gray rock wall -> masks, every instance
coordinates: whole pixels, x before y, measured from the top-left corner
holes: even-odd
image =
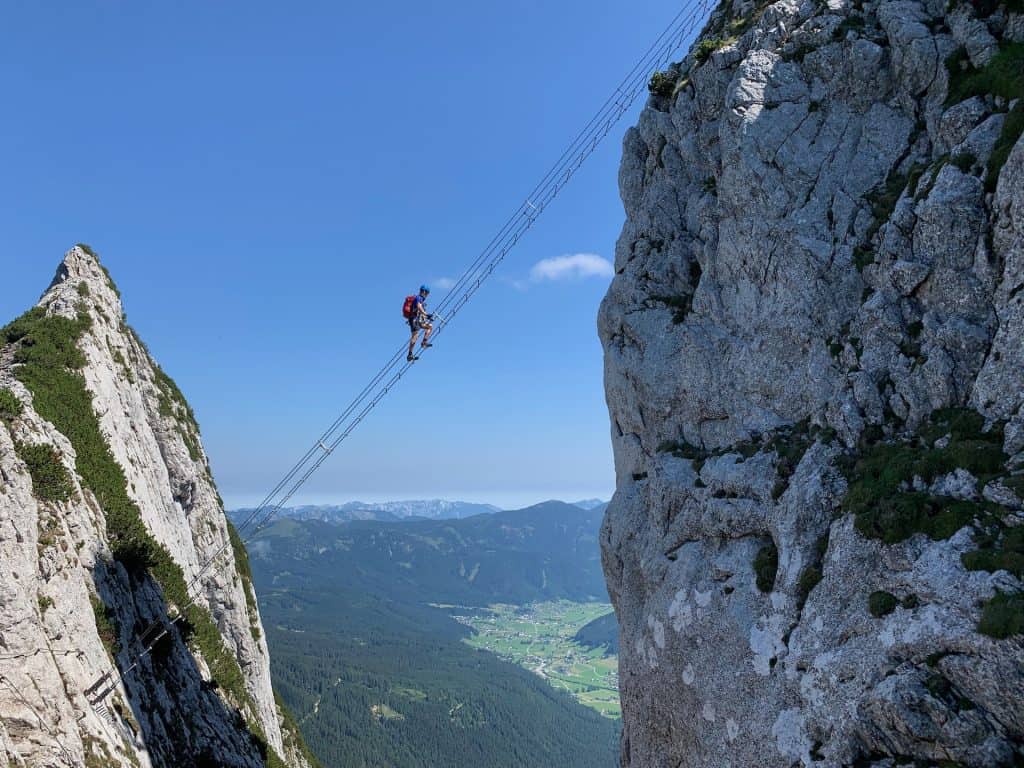
[[[1021,34],[1021,16],[996,7],[983,19],[971,4],[913,0],[817,3],[782,0],[773,4],[723,3],[686,59],[670,71],[675,93],[655,94],[625,139],[620,184],[627,220],[616,250],[616,274],[598,317],[618,483],[602,536],[605,569],[621,629],[620,678],[624,711],[623,766],[891,766],[894,759],[973,766],[1013,765],[1024,738],[1024,652],[1020,635],[998,640],[976,631],[983,607],[999,590],[1019,592],[1020,580],[1008,570],[966,570],[960,555],[977,547],[972,525],[937,539],[921,533],[890,544],[860,532],[844,506],[850,463],[879,445],[906,444],[945,407],[974,407],[1005,437],[1003,475],[1024,464],[1024,327],[1024,140],[992,174],[988,162],[1022,105],[993,94],[949,100],[949,57],[981,69]],[[1002,484],[959,471],[928,484],[914,475],[900,490],[939,500],[991,498],[1000,531],[1021,524],[1020,500]],[[756,586],[755,558],[776,549],[775,583],[765,592]],[[906,604],[879,618],[867,610],[871,593],[890,592]]]
[[[199,602],[212,615],[227,653],[238,660],[248,700],[241,713],[211,686],[211,662],[198,649],[197,641],[167,640],[134,669],[106,702],[112,715],[107,720],[87,701],[84,691],[115,664],[100,638],[92,603],[98,599],[110,607],[119,669],[125,669],[140,652],[139,633],[170,610],[154,579],[130,572],[111,558],[104,510],[76,472],[78,458],[71,441],[34,410],[32,392],[16,378],[11,345],[0,352],[0,386],[13,392],[25,407],[21,415],[0,425],[0,717],[0,763],[22,766],[184,766],[201,764],[260,767],[266,762],[244,721],[255,722],[274,751],[286,754],[270,681],[268,654],[255,601],[248,600],[230,547],[198,584]],[[169,398],[162,374],[134,333],[124,324],[119,296],[95,258],[78,246],[67,254],[52,285],[38,304],[49,314],[72,318],[84,308],[92,324],[77,343],[87,362],[81,371],[106,443],[126,476],[128,493],[139,509],[147,531],[169,552],[190,582],[205,561],[228,541],[227,524],[196,428],[184,404]],[[70,500],[40,502],[26,465],[15,449],[15,442],[54,446],[74,485]],[[288,765],[306,765],[297,755],[287,755]]]

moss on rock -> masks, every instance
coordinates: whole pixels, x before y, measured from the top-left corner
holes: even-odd
[[[870,594],[868,600],[868,609],[873,617],[880,618],[890,614],[894,611],[899,602],[895,595],[886,591],[875,591]]]

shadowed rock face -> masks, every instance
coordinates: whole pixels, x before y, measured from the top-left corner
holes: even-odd
[[[211,616],[213,636],[184,643],[178,635],[156,647],[108,698],[109,721],[91,707],[83,692],[115,664],[125,670],[141,648],[137,638],[146,626],[168,614],[166,598],[154,579],[113,559],[107,514],[80,470],[95,457],[76,455],[75,441],[40,414],[32,391],[19,377],[14,345],[0,338],[0,387],[23,404],[19,416],[0,420],[0,742],[0,765],[190,766],[195,765],[264,766],[265,759],[240,714],[263,732],[267,743],[291,765],[307,765],[283,739],[270,681],[268,654],[250,585],[240,573],[230,548],[198,583],[199,603]],[[190,583],[204,562],[228,541],[227,525],[190,410],[125,323],[116,290],[92,253],[77,247],[66,254],[53,283],[37,305],[48,317],[84,318],[88,326],[74,344],[82,360],[78,370],[108,452],[124,474],[124,488],[151,537],[168,552]],[[25,460],[25,445],[46,446],[67,477],[64,498],[48,498]],[[237,659],[241,678],[237,692],[217,691],[210,681],[224,665],[199,650],[222,645],[228,658]],[[47,376],[60,373],[55,365],[42,368]]]
[[[951,99],[947,58],[981,70],[1024,33],[1021,16],[997,9],[984,19],[971,4],[928,2],[782,2],[722,4],[688,58],[671,70],[675,95],[655,95],[625,139],[620,184],[627,220],[615,254],[617,274],[598,315],[618,484],[601,533],[605,571],[620,623],[624,766],[890,766],[896,758],[977,766],[1012,765],[1024,737],[1024,654],[1020,635],[997,639],[977,632],[984,602],[1022,586],[1008,571],[966,570],[960,556],[977,548],[971,521],[955,530],[879,540],[844,505],[851,465],[878,446],[911,444],[942,408],[972,408],[1005,437],[999,474],[1007,476],[1024,462],[1024,142],[1013,137],[1007,158],[1005,126],[1021,107],[991,93]],[[1001,531],[1022,523],[1020,498],[1000,482],[958,468],[937,478],[909,476],[898,491],[942,505],[954,499],[986,499]],[[873,592],[894,595],[896,608],[877,617],[868,608]],[[776,568],[755,573],[759,553]]]

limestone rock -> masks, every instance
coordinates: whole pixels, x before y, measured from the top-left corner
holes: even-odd
[[[1024,754],[1020,711],[1024,646],[1019,636],[999,640],[979,633],[981,606],[998,592],[1023,588],[1013,573],[967,569],[960,557],[977,547],[970,523],[935,540],[920,533],[888,544],[866,536],[842,506],[847,487],[842,463],[856,459],[865,440],[910,440],[942,409],[973,407],[1004,436],[1005,471],[1024,464],[1024,141],[997,171],[995,193],[985,184],[989,157],[1007,119],[994,98],[981,96],[947,106],[947,58],[961,44],[977,67],[996,53],[1005,15],[982,19],[970,5],[910,0],[870,0],[862,4],[725,4],[711,17],[704,39],[723,39],[731,13],[753,15],[746,33],[702,64],[688,56],[677,71],[690,82],[672,99],[652,99],[624,143],[620,182],[627,219],[616,249],[616,275],[598,314],[618,487],[602,530],[603,561],[621,629],[620,681],[624,715],[624,767],[755,768],[956,763],[966,766],[1010,766]],[[1012,526],[1021,504],[1012,489],[956,466],[904,488],[949,504],[998,503]],[[778,564],[770,590],[763,564],[774,550]],[[939,434],[928,443],[943,451],[952,438]]]
[[[0,753],[10,765],[175,766],[204,759],[223,766],[263,766],[264,760],[243,717],[256,725],[269,746],[293,765],[305,766],[301,756],[286,754],[270,681],[268,653],[250,584],[239,576],[223,511],[191,412],[135,334],[125,325],[117,290],[92,253],[79,246],[69,251],[37,308],[49,316],[88,317],[88,326],[75,345],[85,360],[79,372],[105,444],[124,475],[124,489],[137,507],[146,530],[182,570],[200,607],[211,616],[220,638],[204,642],[222,644],[226,659],[237,659],[243,703],[213,689],[214,670],[225,669],[225,661],[207,657],[196,641],[186,645],[176,631],[150,654],[139,660],[141,632],[170,614],[166,599],[152,578],[113,559],[106,516],[113,502],[101,502],[82,473],[95,471],[94,455],[77,456],[74,442],[38,413],[32,390],[20,381],[12,344],[0,350],[0,387],[13,393],[24,406],[20,416],[0,423],[0,712]],[[18,445],[52,446],[72,486],[66,500],[42,500]],[[121,669],[124,677],[100,707],[93,706],[85,692],[106,673]],[[219,551],[216,567],[203,572],[200,567]],[[61,370],[51,366],[45,372],[56,377]]]

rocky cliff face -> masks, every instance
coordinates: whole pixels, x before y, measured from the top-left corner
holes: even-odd
[[[624,766],[765,766],[1019,765],[1024,753],[1024,525],[1024,139],[1024,22],[1020,1],[898,0],[752,3],[725,0],[684,62],[652,79],[652,99],[625,141],[620,183],[628,218],[616,252],[616,275],[599,316],[618,485],[602,534],[605,571],[620,620]]]
[[[283,733],[270,682],[268,654],[242,547],[233,542],[188,403],[124,322],[117,290],[90,250],[78,246],[67,254],[52,284],[35,309],[5,328],[0,339],[0,654],[0,759],[17,766],[226,766],[307,765],[297,733]],[[101,704],[94,707],[85,692],[107,672],[123,670],[123,680]],[[168,616],[185,615],[152,651],[139,660],[144,631],[168,627]],[[227,545],[217,564],[188,589],[208,558]]]

